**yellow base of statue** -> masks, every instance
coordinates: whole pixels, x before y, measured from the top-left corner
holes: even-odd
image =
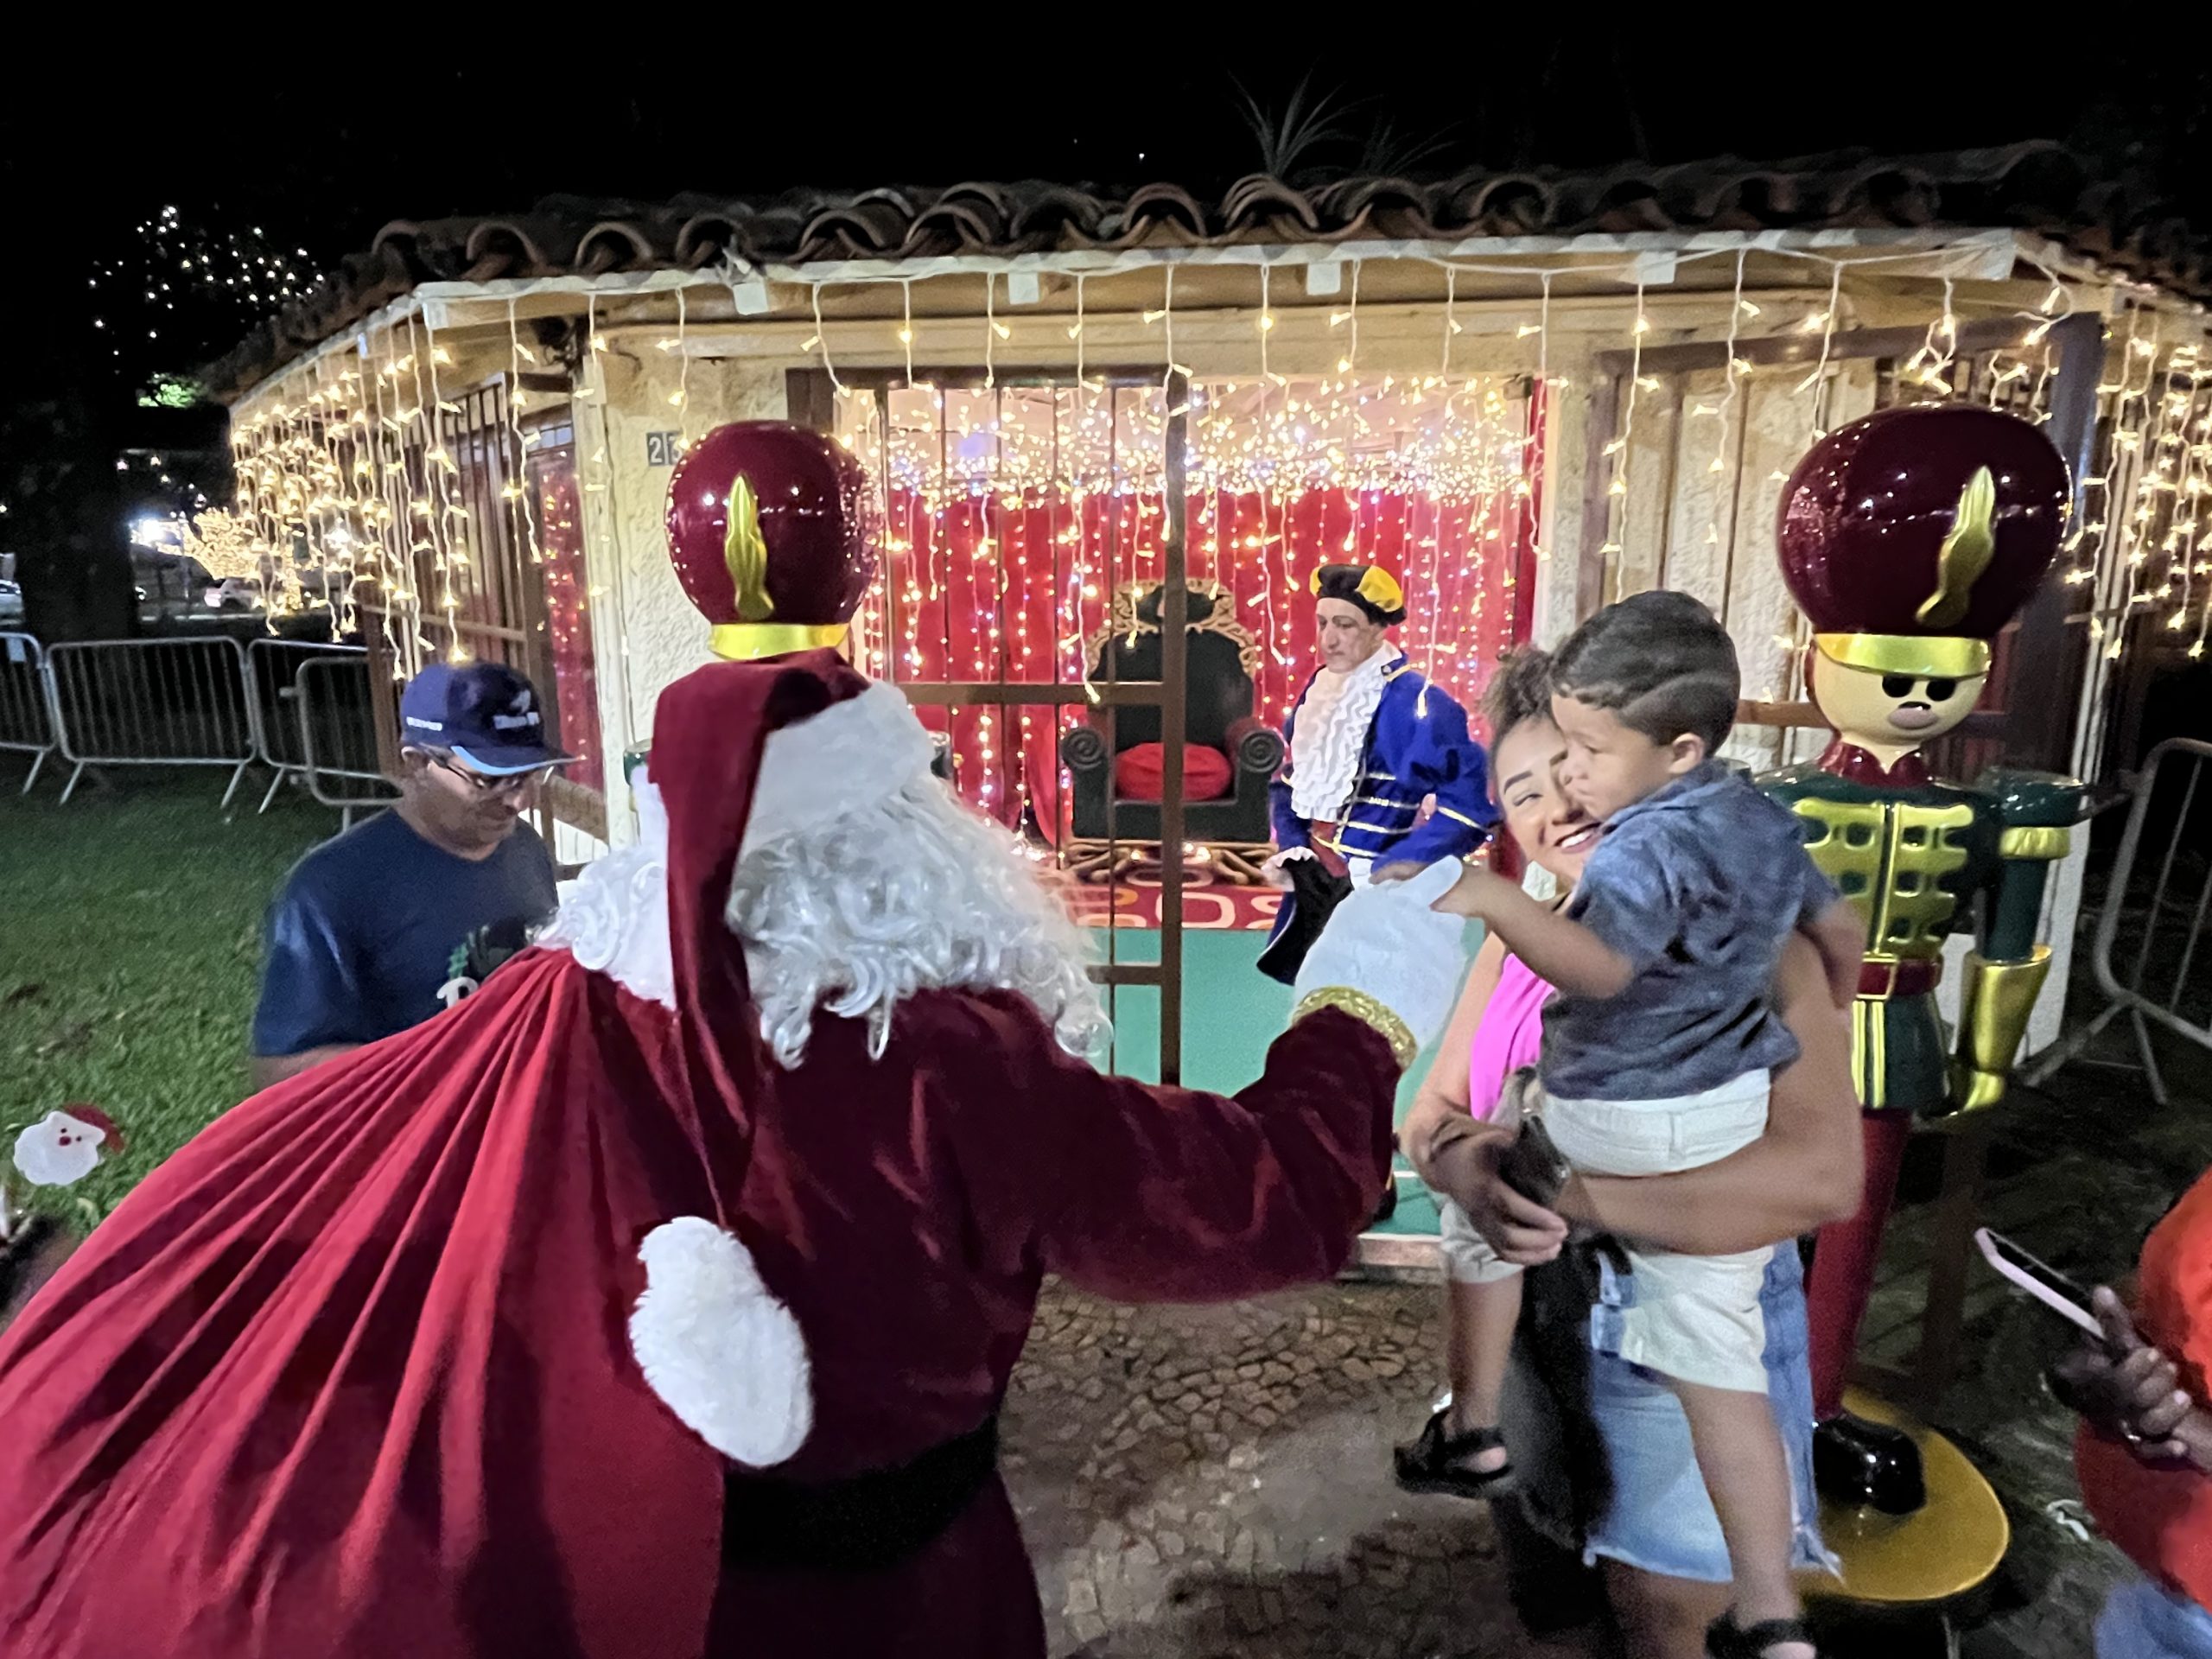
[[[1805,1574],[1799,1587],[1806,1596],[1895,1608],[1943,1603],[1978,1589],[1996,1572],[2010,1544],[2010,1526],[2001,1502],[1986,1480],[1947,1439],[1882,1402],[1853,1389],[1846,1395],[1846,1409],[1860,1417],[1900,1428],[1911,1435],[1922,1454],[1928,1502],[1911,1516],[1893,1516],[1869,1509],[1844,1509],[1823,1503],[1821,1521],[1824,1541],[1841,1564],[1841,1579]]]

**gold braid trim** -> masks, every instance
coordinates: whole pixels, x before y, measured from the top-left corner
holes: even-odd
[[[1299,1002],[1292,1016],[1293,1023],[1324,1008],[1336,1008],[1370,1027],[1388,1039],[1401,1070],[1410,1068],[1420,1049],[1407,1025],[1389,1008],[1368,994],[1345,987],[1325,987],[1312,991]]]
[[[2027,861],[2054,861],[2066,857],[2070,850],[2070,829],[2065,826],[2017,826],[2002,830],[1999,844],[1999,857]]]

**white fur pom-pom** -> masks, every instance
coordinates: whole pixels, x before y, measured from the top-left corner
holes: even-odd
[[[685,1216],[653,1229],[639,1249],[648,1281],[628,1323],[632,1349],[652,1389],[686,1426],[726,1458],[758,1469],[780,1464],[796,1452],[810,1432],[812,1410],[809,1362],[802,1333],[792,1313],[768,1294],[750,1254],[736,1237],[705,1218]]]

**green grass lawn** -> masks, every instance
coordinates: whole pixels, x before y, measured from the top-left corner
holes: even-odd
[[[337,827],[337,815],[289,791],[262,817],[253,812],[266,779],[248,779],[227,814],[218,806],[226,775],[217,771],[119,770],[109,788],[85,785],[66,807],[58,804],[59,780],[51,771],[28,798],[18,794],[22,757],[0,756],[0,1144],[12,1145],[15,1129],[73,1101],[95,1104],[121,1127],[129,1149],[67,1195],[64,1208],[83,1197],[104,1215],[134,1182],[247,1091],[244,1051],[257,989],[263,910],[293,861]]]

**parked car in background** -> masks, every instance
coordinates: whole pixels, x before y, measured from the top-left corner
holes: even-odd
[[[217,579],[200,560],[191,556],[139,548],[133,548],[132,564],[141,626],[159,630],[164,625],[189,626],[213,622],[225,616],[260,611],[263,603],[251,582],[236,578]]]
[[[12,580],[0,579],[0,629],[16,629],[22,626],[26,619],[26,611],[20,585]]]

